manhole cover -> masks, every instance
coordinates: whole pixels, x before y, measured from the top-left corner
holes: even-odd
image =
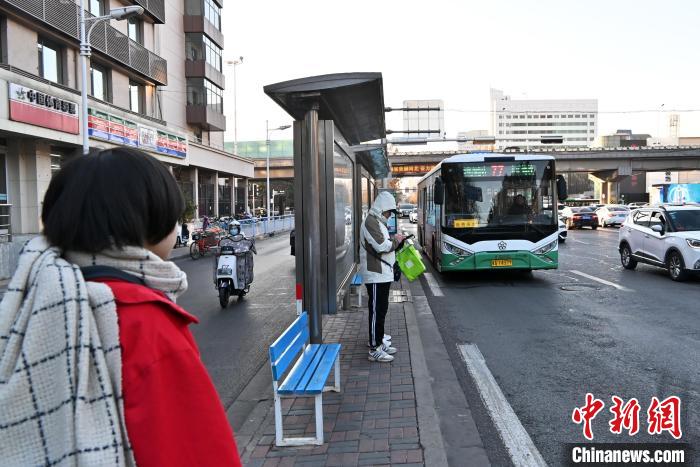
[[[560,289],[564,291],[569,291],[576,292],[581,291],[600,290],[600,287],[592,284],[565,284],[560,286]]]

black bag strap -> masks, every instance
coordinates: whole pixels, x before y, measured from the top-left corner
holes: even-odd
[[[386,265],[393,268],[393,265],[381,258],[380,254],[379,254],[372,248],[368,248],[366,242],[363,242],[363,246],[367,252],[371,254],[376,258]]]
[[[105,279],[109,278],[122,280],[126,282],[132,283],[145,286],[145,282],[140,278],[134,275],[113,267],[100,265],[90,266],[82,267],[81,271],[85,280],[88,281],[96,279]]]

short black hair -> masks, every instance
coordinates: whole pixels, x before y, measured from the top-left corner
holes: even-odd
[[[184,211],[185,205],[182,193],[176,181],[164,164],[154,157],[138,150],[126,148],[116,148],[101,151],[85,156],[77,156],[66,164],[52,179],[45,195],[41,216],[44,227],[44,234],[50,243],[64,251],[78,251],[97,253],[110,247],[137,246],[159,243],[170,234]]]

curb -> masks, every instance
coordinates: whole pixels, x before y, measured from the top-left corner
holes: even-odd
[[[433,380],[429,373],[413,303],[409,301],[404,303],[404,310],[408,336],[410,356],[415,391],[420,442],[424,450],[424,460],[426,466],[448,466],[442,434],[438,417],[435,407],[435,401],[431,385]],[[408,291],[408,296],[412,297],[406,277],[402,277],[402,289]]]

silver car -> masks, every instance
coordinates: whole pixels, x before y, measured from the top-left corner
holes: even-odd
[[[601,227],[621,226],[624,222],[630,211],[627,206],[615,205],[607,205],[597,209],[596,211]]]

